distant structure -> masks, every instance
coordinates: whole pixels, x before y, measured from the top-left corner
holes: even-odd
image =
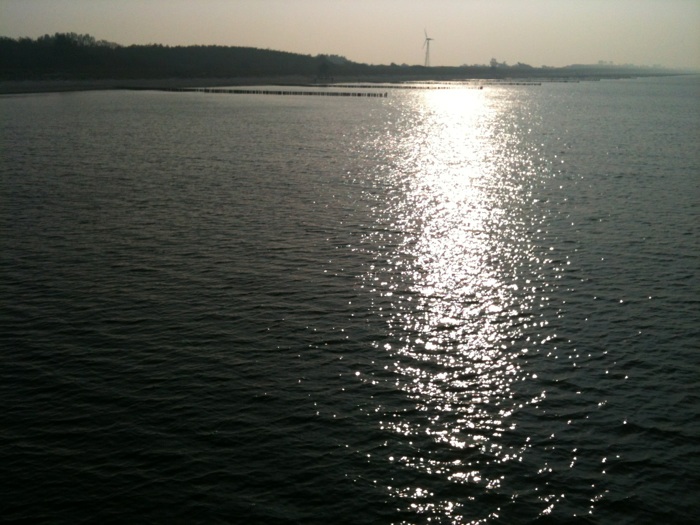
[[[425,38],[423,47],[424,47],[426,51],[425,54],[425,67],[430,67],[430,42],[435,39],[430,38],[427,34],[427,30],[424,29]]]

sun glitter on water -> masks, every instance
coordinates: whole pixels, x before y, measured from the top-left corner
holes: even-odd
[[[471,497],[470,484],[486,490],[498,488],[504,476],[498,464],[519,459],[525,447],[516,449],[504,443],[501,436],[513,427],[512,416],[517,409],[511,386],[526,377],[515,348],[532,316],[533,296],[524,290],[531,256],[527,222],[518,209],[526,191],[518,178],[532,162],[527,151],[520,150],[508,130],[508,109],[498,98],[480,90],[451,89],[427,91],[412,100],[411,114],[416,115],[408,132],[391,143],[397,162],[390,175],[395,188],[387,215],[379,219],[389,223],[374,234],[387,237],[386,265],[375,265],[367,277],[381,297],[376,306],[386,314],[391,341],[383,346],[392,356],[395,385],[409,400],[412,418],[386,409],[380,425],[407,443],[402,456],[392,456],[389,461],[428,476],[443,476],[447,487],[467,487],[456,491],[459,497],[428,494],[418,481],[415,485],[392,487],[388,490],[415,513],[449,516],[459,512]],[[390,232],[399,232],[400,242],[389,241]]]

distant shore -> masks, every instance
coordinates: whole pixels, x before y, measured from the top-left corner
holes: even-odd
[[[253,86],[302,86],[339,83],[468,82],[472,81],[531,82],[562,82],[672,75],[685,73],[656,66],[617,65],[602,61],[595,64],[573,64],[561,67],[536,67],[519,62],[513,65],[493,59],[487,64],[428,67],[416,64],[370,64],[354,62],[342,56],[322,54],[314,56],[275,50],[236,46],[196,45],[171,47],[158,44],[123,46],[76,33],[55,33],[34,39],[0,37],[0,95],[118,89],[170,89]]]
[[[220,87],[229,86],[306,86],[318,84],[325,85],[337,83],[359,83],[448,82],[452,81],[471,82],[571,82],[599,80],[603,78],[613,79],[630,78],[641,76],[674,76],[680,73],[670,73],[666,75],[618,75],[602,76],[593,74],[589,75],[580,74],[569,76],[560,75],[548,76],[527,75],[499,76],[481,76],[457,78],[444,77],[412,76],[361,75],[319,79],[301,75],[260,77],[202,78],[157,78],[135,79],[61,79],[23,80],[0,80],[0,95],[30,94],[123,89],[167,89]]]
[[[137,79],[103,79],[81,80],[0,80],[0,95],[64,92],[123,89],[193,88],[202,87],[238,86],[267,85],[295,85],[311,83],[309,78],[299,77],[240,78],[189,78]]]

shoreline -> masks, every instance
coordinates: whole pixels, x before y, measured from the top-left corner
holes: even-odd
[[[288,76],[258,77],[198,78],[140,78],[118,79],[86,79],[0,80],[0,96],[13,95],[109,90],[146,90],[196,88],[206,88],[268,86],[304,86],[325,85],[341,83],[372,83],[439,82],[492,82],[496,83],[519,82],[575,82],[611,79],[639,78],[646,75],[616,76],[603,77],[594,75],[549,76],[478,77],[450,78],[430,78],[423,76],[388,76],[384,75],[344,76],[336,78],[312,78],[301,75]],[[678,73],[666,75],[647,75],[650,76],[677,76]]]
[[[291,85],[310,84],[310,79],[303,77],[267,77],[265,78],[171,78],[149,79],[102,79],[80,80],[0,80],[0,95],[34,94],[106,90],[137,89],[154,89],[165,88],[172,89],[235,86],[274,85]]]

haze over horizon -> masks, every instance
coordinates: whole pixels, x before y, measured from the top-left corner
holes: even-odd
[[[0,0],[0,35],[15,38],[67,32],[82,33],[124,45],[139,44],[245,46],[307,54],[338,54],[356,62],[375,64],[422,64],[424,56],[424,29],[431,38],[431,66],[457,66],[465,64],[486,64],[494,57],[500,62],[556,66],[604,61],[613,63],[700,69],[700,2],[693,0],[533,0],[526,2],[515,0],[336,0],[147,0]]]

